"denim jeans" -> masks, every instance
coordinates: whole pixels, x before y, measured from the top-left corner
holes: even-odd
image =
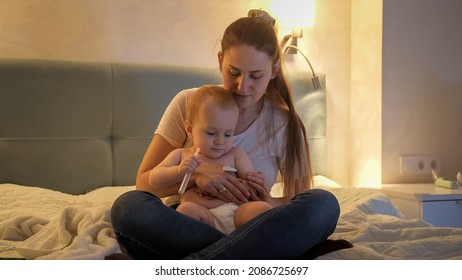
[[[287,204],[269,210],[256,217],[229,235],[225,235],[209,225],[181,214],[172,208],[164,205],[159,198],[147,192],[139,191],[130,191],[120,196],[115,202],[112,208],[111,216],[113,227],[119,241],[134,259],[297,259],[315,245],[329,237],[335,229],[340,211],[339,205],[334,195],[323,189],[313,189],[300,194],[291,199]]]

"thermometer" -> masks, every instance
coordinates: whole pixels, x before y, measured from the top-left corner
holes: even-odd
[[[190,178],[192,174],[192,172],[187,172],[184,177],[180,187],[178,191],[179,194],[183,194],[184,193],[189,182]],[[194,156],[198,156],[200,150],[201,149],[197,148],[195,153]]]

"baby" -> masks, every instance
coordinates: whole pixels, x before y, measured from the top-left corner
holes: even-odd
[[[185,129],[193,143],[193,147],[175,149],[156,167],[151,172],[149,180],[159,186],[167,186],[179,183],[188,172],[193,172],[200,163],[205,161],[222,165],[225,171],[232,172],[245,183],[248,172],[254,172],[253,166],[247,154],[239,148],[233,146],[233,135],[238,120],[239,110],[233,96],[221,86],[206,85],[201,87],[188,98],[185,122]],[[204,196],[194,187],[189,187],[181,198],[181,204],[176,208],[179,212],[208,224],[227,234],[231,232],[259,214],[272,208],[270,204],[264,201],[251,201],[238,205],[224,201],[216,197]],[[222,194],[230,190],[224,187],[217,191]],[[200,155],[193,155],[199,147]]]

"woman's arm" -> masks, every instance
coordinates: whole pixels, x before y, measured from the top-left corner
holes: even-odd
[[[242,180],[223,170],[223,166],[215,163],[202,162],[195,170],[191,178],[199,188],[202,194],[219,198],[227,202],[233,202],[237,204],[248,201],[249,193],[247,189],[241,181]],[[225,188],[229,191],[224,192],[223,194],[218,191]]]
[[[223,170],[221,165],[203,162],[197,167],[192,176],[190,183],[195,182],[204,194],[221,198],[226,200],[238,203],[247,201],[248,193],[239,179],[228,173]],[[160,163],[161,163],[168,154],[175,149],[166,139],[161,136],[156,134],[150,144],[138,170],[136,181],[136,189],[149,192],[159,197],[164,197],[174,195],[178,193],[178,189],[181,182],[168,187],[161,187],[149,183],[149,178],[151,170]],[[229,188],[231,194],[224,197],[217,191],[223,187]]]
[[[242,149],[235,147],[235,160],[236,168],[238,171],[237,176],[242,179],[248,181],[248,174],[254,174],[255,172],[253,165],[250,159],[247,154]],[[267,195],[267,190],[270,190],[266,186],[265,181],[262,174],[260,172],[261,176],[261,180],[264,182],[260,185],[256,184],[250,185],[245,181],[247,187],[252,189],[253,192],[250,192],[249,195],[254,194],[259,197],[263,197]],[[251,200],[257,200],[254,195]]]
[[[267,192],[263,193],[252,192],[252,200],[262,200],[267,202],[273,206],[274,207],[282,205],[286,203],[289,199],[286,197],[271,197],[270,193],[268,193],[270,189],[266,184],[262,173],[260,172],[252,172],[247,175],[249,187],[250,186],[255,189],[259,188],[263,188],[268,191]]]
[[[142,161],[137,174],[136,183],[136,189],[149,192],[159,197],[163,197],[173,195],[178,192],[179,183],[168,187],[161,188],[154,185],[149,184],[149,178],[151,170],[166,158],[169,153],[175,149],[166,139],[159,135],[155,135],[148,148]]]

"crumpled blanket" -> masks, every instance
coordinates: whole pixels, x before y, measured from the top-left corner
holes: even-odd
[[[0,184],[0,258],[53,259],[103,259],[111,254],[121,252],[113,231],[110,219],[110,210],[115,199],[126,191],[133,190],[135,186],[117,186],[103,187],[82,195],[73,195],[42,188],[16,185],[8,184]]]
[[[126,191],[133,190],[135,186],[125,187],[108,187],[98,189],[84,195],[76,196],[45,189],[7,184],[0,184],[0,257],[5,258],[15,258],[19,255],[29,259],[103,259],[107,256],[120,251],[110,223],[110,209],[115,199]],[[454,228],[434,227],[420,219],[406,220],[398,210],[383,193],[375,189],[328,188],[337,198],[341,206],[340,218],[336,229],[330,239],[344,239],[353,243],[353,247],[329,253],[316,258],[324,260],[336,259],[365,260],[378,259],[462,259],[462,228]]]
[[[106,256],[116,252],[120,252],[118,244],[110,222],[110,209],[106,207],[81,208],[77,207],[66,207],[59,213],[50,219],[31,216],[17,216],[0,222],[0,235],[3,241],[11,241],[11,244],[20,255],[27,259],[102,259]]]
[[[403,219],[402,215],[383,193],[378,190],[364,189],[333,189],[332,191],[342,205],[340,218],[334,233],[330,238],[335,239],[345,239],[354,244],[352,248],[337,251],[318,257],[323,260],[340,259],[360,260],[389,259],[401,260],[406,259],[432,260],[448,259],[462,260],[462,228],[435,227],[419,219]]]

